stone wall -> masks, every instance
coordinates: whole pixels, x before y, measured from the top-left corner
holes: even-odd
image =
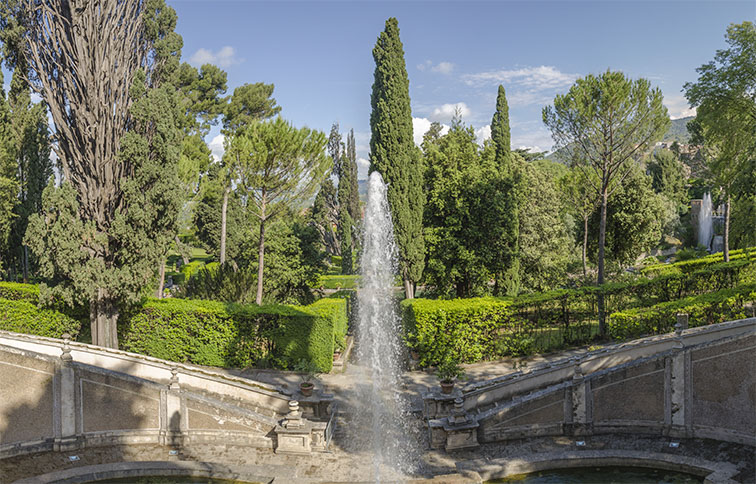
[[[125,443],[147,443],[178,446],[187,443],[228,443],[266,448],[276,448],[279,433],[290,414],[293,396],[274,386],[227,376],[202,369],[122,352],[58,340],[0,332],[0,458],[44,450],[68,450],[86,446],[109,445]],[[298,416],[307,430],[309,441],[318,445],[307,447],[307,451],[327,449],[332,396],[320,394],[306,399]]]
[[[676,437],[710,438],[756,446],[756,318],[687,330],[623,345],[577,359],[536,368],[531,372],[471,386],[459,394],[456,420],[468,426],[476,423],[478,442],[489,442],[543,435],[559,435],[574,436],[621,432]],[[435,446],[449,448],[455,431],[445,406],[431,403],[444,398],[432,393],[425,395],[425,408],[433,410],[436,415],[428,415],[431,439]]]

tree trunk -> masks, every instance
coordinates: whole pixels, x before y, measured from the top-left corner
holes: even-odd
[[[110,297],[106,289],[98,288],[96,297],[90,301],[90,318],[92,341],[94,345],[118,349],[117,322],[119,314],[115,298]]]
[[[413,283],[408,278],[404,278],[404,285],[406,297],[406,299],[413,299],[414,297],[414,290]]]
[[[183,264],[185,265],[189,264],[190,260],[181,249],[181,243],[179,238],[177,234],[175,237],[175,241],[177,246],[177,250],[180,254],[182,258]]]
[[[584,277],[587,273],[586,256],[587,252],[588,234],[587,235],[588,229],[588,215],[584,215],[584,232],[582,252],[582,257],[583,271]]]
[[[257,289],[256,300],[256,304],[260,305],[262,304],[263,288],[263,277],[264,255],[264,246],[265,224],[265,220],[261,218],[260,227],[260,236],[259,243],[258,264]]]
[[[221,223],[220,253],[220,265],[223,265],[225,263],[226,255],[226,236],[227,214],[228,197],[230,191],[230,187],[227,187],[224,191],[222,206]]]
[[[724,220],[725,224],[724,231],[724,243],[723,252],[724,262],[730,262],[729,247],[729,235],[730,221],[731,201],[731,197],[728,191],[725,206],[725,211]]]
[[[163,298],[163,294],[165,281],[165,276],[166,262],[164,257],[161,263],[159,274],[160,274],[159,280],[159,284],[156,293],[156,298],[161,299]]]
[[[602,191],[599,241],[598,254],[598,273],[597,284],[600,285],[604,283],[604,266],[606,230],[607,208],[608,195],[606,186]],[[599,325],[599,332],[602,338],[606,335],[606,329],[604,301],[604,296],[600,291],[597,296]]]
[[[23,283],[27,284],[28,282],[28,246],[24,244],[23,249]]]

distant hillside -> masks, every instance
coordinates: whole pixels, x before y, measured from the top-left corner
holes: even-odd
[[[687,129],[687,123],[695,117],[688,117],[672,120],[669,128],[662,140],[664,142],[672,142],[676,141],[682,144],[688,144],[690,139],[690,135]]]
[[[688,144],[690,138],[690,134],[687,129],[687,123],[695,117],[688,117],[672,120],[668,129],[661,141],[670,143],[676,141],[681,144]],[[545,159],[566,163],[566,161],[563,156],[560,156],[559,150],[549,154]]]

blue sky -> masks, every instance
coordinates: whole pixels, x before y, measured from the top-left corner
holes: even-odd
[[[305,125],[328,132],[333,122],[339,122],[343,132],[355,129],[361,174],[366,172],[369,140],[370,95],[374,68],[372,49],[387,17],[398,17],[408,71],[416,140],[433,120],[448,124],[456,105],[460,106],[465,122],[474,126],[484,138],[493,112],[498,83],[504,84],[509,101],[513,148],[526,147],[547,151],[551,146],[551,137],[541,121],[541,109],[559,93],[565,92],[577,77],[608,69],[621,70],[632,77],[645,77],[662,90],[672,118],[691,114],[680,90],[685,82],[697,79],[695,68],[713,59],[715,51],[725,47],[724,34],[729,23],[756,19],[756,0],[731,1],[511,1],[334,1],[330,2],[166,0],[179,13],[177,30],[184,38],[183,59],[197,66],[210,61],[228,71],[229,92],[241,84],[256,82],[275,83],[274,96],[282,107],[282,115],[296,126]],[[208,138],[216,154],[221,154],[222,141],[216,128]]]

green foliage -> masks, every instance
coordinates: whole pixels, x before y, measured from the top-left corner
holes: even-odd
[[[271,222],[266,231],[266,274],[263,281],[264,299],[266,303],[282,303],[305,304],[313,301],[312,289],[318,282],[318,274],[325,270],[324,255],[317,246],[317,234],[314,228],[304,224],[294,213]],[[240,266],[237,270],[230,263],[199,271],[185,285],[182,289],[183,296],[195,299],[206,299],[226,302],[247,303],[255,302],[256,297],[258,249],[259,232],[253,229],[244,243],[239,249],[239,254],[236,259]]]
[[[621,264],[629,264],[635,261],[641,253],[650,251],[661,240],[664,208],[662,198],[653,191],[650,178],[636,165],[631,165],[629,174],[621,186],[617,187],[608,200],[606,222],[606,256],[608,260]],[[592,258],[596,257],[598,250],[601,214],[600,209],[595,209],[589,221],[589,232],[588,247]]]
[[[331,371],[334,339],[342,339],[346,331],[346,302],[339,299],[323,300],[307,307],[277,305],[259,306],[194,300],[164,299],[149,300],[141,307],[126,315],[125,322],[120,329],[122,345],[126,350],[174,361],[214,366],[241,367],[253,366],[262,361],[268,361],[281,368],[290,368],[303,358],[314,363],[321,372]]]
[[[264,119],[268,119],[273,117],[280,113],[281,108],[272,96],[274,89],[274,84],[255,83],[253,84],[245,84],[236,88],[235,89],[229,103],[225,108],[223,128],[228,133],[232,133],[245,126],[254,122]]]
[[[370,172],[378,171],[388,185],[387,199],[391,208],[395,239],[398,245],[400,273],[406,285],[419,281],[423,272],[425,251],[422,224],[424,202],[422,161],[418,149],[414,146],[411,108],[409,94],[409,82],[396,18],[389,18],[386,22],[384,31],[380,33],[373,51],[375,67],[371,98],[371,109]],[[406,297],[412,297],[411,291]]]
[[[261,276],[265,263],[264,255],[265,245],[265,224],[284,212],[294,210],[296,206],[311,196],[322,182],[332,162],[325,154],[326,138],[323,133],[305,128],[297,129],[280,117],[272,121],[251,123],[230,136],[224,158],[228,164],[232,164],[236,187],[246,204],[247,213],[257,218],[259,229],[258,243],[259,247],[258,269]],[[257,282],[256,304],[262,303],[264,278],[260,277]]]
[[[360,279],[360,275],[321,275],[318,280],[318,286],[327,289],[355,289],[358,285]]]
[[[446,358],[437,366],[436,376],[443,382],[452,382],[458,379],[462,379],[465,375],[465,370],[460,366],[458,361],[452,358]]]
[[[713,264],[697,271],[669,273],[650,279],[640,279],[625,283],[616,283],[570,290],[560,290],[522,295],[515,298],[477,298],[446,300],[419,299],[401,302],[407,343],[420,353],[420,366],[432,366],[451,356],[463,362],[473,362],[500,356],[519,356],[563,348],[570,345],[585,344],[593,340],[598,334],[597,317],[597,298],[604,297],[608,313],[631,311],[664,303],[672,303],[683,298],[703,297],[714,292],[756,284],[756,261],[743,259],[725,263]],[[733,305],[730,315],[736,315]]]
[[[204,261],[195,260],[181,266],[180,271],[184,276],[185,281],[191,280],[205,265]]]
[[[566,224],[562,214],[565,210],[554,179],[550,177],[546,167],[537,165],[538,162],[523,165],[521,169],[523,182],[521,188],[522,194],[528,202],[521,205],[519,211],[519,242],[520,278],[522,289],[528,291],[540,291],[549,290],[563,283],[574,243],[567,230]]]
[[[0,281],[0,298],[11,300],[15,300],[26,301],[36,305],[39,301],[39,289],[37,285],[8,282],[4,282]]]
[[[14,300],[4,298],[7,292],[0,290],[0,329],[9,331],[55,338],[59,338],[65,333],[69,333],[74,339],[78,334],[81,328],[81,322],[71,317],[52,309],[40,309],[33,303],[21,298]]]
[[[487,243],[495,242],[496,247],[491,246],[491,253],[489,259],[492,263],[491,269],[496,278],[496,293],[505,292],[510,295],[514,295],[521,289],[520,270],[523,266],[519,261],[522,244],[531,242],[521,240],[520,233],[523,221],[519,213],[526,199],[526,183],[522,178],[523,163],[521,157],[511,154],[511,143],[508,106],[504,87],[499,85],[497,94],[496,107],[491,124],[491,146],[494,151],[493,161],[498,172],[498,177],[493,186],[485,187],[491,197],[485,196],[486,202],[497,209],[498,216],[495,222],[499,227],[497,236]]]
[[[716,51],[714,60],[701,66],[697,70],[699,77],[695,83],[684,84],[685,95],[692,107],[696,107],[696,117],[689,127],[693,128],[695,141],[703,146],[715,184],[724,189],[724,200],[728,208],[736,208],[740,220],[735,227],[735,238],[740,247],[753,244],[756,240],[753,228],[756,217],[756,154],[756,91],[753,86],[756,75],[756,27],[753,22],[747,21],[740,24],[730,24],[725,35],[729,48]],[[725,247],[725,257],[729,249],[729,220],[726,220]]]
[[[753,316],[753,309],[749,312],[746,307],[756,302],[756,284],[749,284],[743,286],[659,304],[651,307],[618,312],[611,314],[609,320],[609,334],[616,339],[636,338],[645,335],[667,332],[673,329],[676,319],[676,314],[681,313],[689,314],[689,327],[694,327],[716,323]]]
[[[491,358],[494,354],[494,348],[497,330],[510,314],[509,302],[492,298],[475,298],[471,299],[436,300],[419,299],[402,301],[403,317],[408,345],[420,353],[419,364],[424,367],[431,366],[450,358],[462,362],[473,362]]]

